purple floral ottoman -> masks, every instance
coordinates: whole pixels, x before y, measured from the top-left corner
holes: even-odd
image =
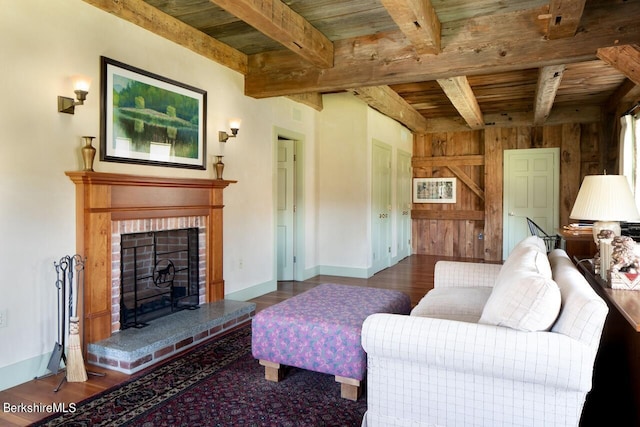
[[[366,317],[374,313],[389,313],[408,314],[410,310],[410,298],[402,292],[375,288],[332,284],[323,284],[261,311],[252,320],[252,354],[265,368],[265,376],[267,380],[278,381],[283,377],[282,365],[291,366],[334,375],[341,384],[342,397],[356,401],[361,392],[360,382],[364,379],[366,370],[366,355],[361,345],[361,328]]]

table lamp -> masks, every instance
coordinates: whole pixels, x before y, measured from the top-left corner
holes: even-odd
[[[595,221],[593,225],[593,235],[595,243],[598,244],[598,235],[601,230],[612,230],[616,236],[621,234],[620,221],[640,221],[640,215],[636,206],[635,200],[626,177],[622,175],[589,175],[584,178],[570,215],[574,219]]]
[[[572,210],[570,216],[574,219],[595,221],[593,225],[593,237],[599,252],[599,263],[594,266],[595,272],[600,274],[602,280],[607,280],[608,271],[610,266],[612,247],[610,238],[601,240],[597,237],[602,230],[610,230],[618,237],[621,233],[620,221],[640,221],[640,215],[636,206],[635,200],[625,176],[619,175],[592,175],[585,176]]]

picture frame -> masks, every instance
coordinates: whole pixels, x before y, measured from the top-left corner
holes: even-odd
[[[456,191],[457,181],[455,177],[447,178],[413,178],[413,203],[456,203]]]
[[[206,115],[207,95],[206,91],[158,75],[103,56],[101,60],[101,124],[100,159],[104,161],[196,169],[206,169]]]

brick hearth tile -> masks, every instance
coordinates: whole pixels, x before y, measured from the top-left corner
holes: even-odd
[[[151,355],[148,355],[143,357],[132,362],[121,361],[120,363],[120,367],[124,369],[131,370],[132,370],[149,362],[153,359]]]
[[[199,341],[204,339],[208,337],[209,336],[209,332],[205,330],[206,331],[204,331],[200,333],[195,335],[194,337],[194,341]]]
[[[194,340],[193,337],[189,337],[189,338],[183,340],[175,344],[176,351],[177,350],[178,350],[193,343]]]
[[[174,345],[170,345],[154,352],[153,357],[156,359],[172,353],[176,350],[175,349]]]

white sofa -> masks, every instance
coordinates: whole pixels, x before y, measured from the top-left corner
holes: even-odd
[[[503,265],[441,261],[436,264],[434,286],[408,316],[375,313],[367,318],[362,328],[362,344],[368,355],[367,394],[368,408],[362,424],[367,427],[420,426],[545,426],[577,426],[579,422],[586,395],[591,389],[594,362],[608,309],[605,303],[584,279],[563,250],[557,249],[547,255],[542,239],[531,237],[518,244]]]

